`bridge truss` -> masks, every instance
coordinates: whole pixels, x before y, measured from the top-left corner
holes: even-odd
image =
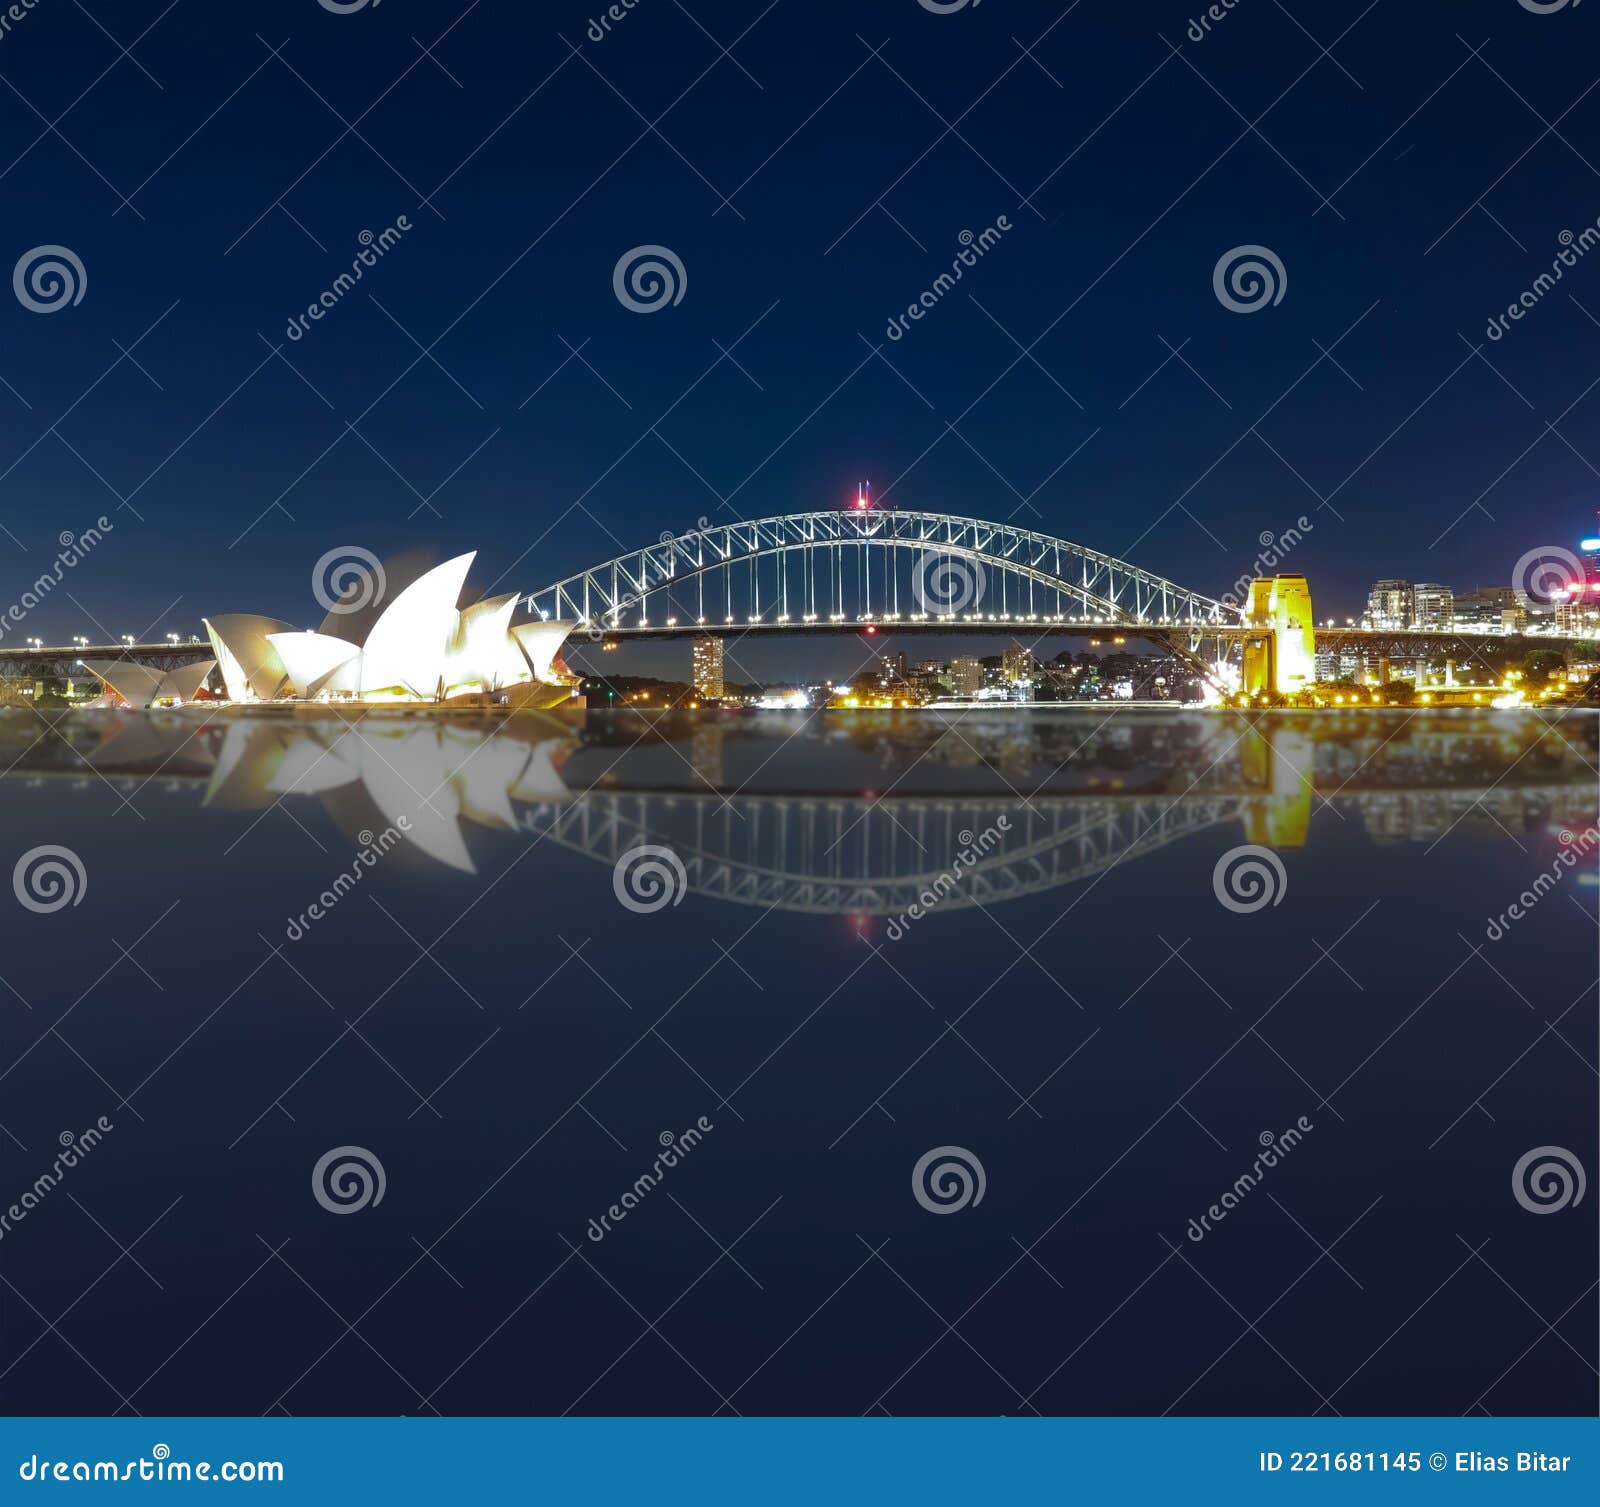
[[[707,526],[628,553],[528,594],[529,611],[547,620],[569,620],[596,633],[668,633],[732,627],[838,628],[865,622],[953,627],[989,623],[1239,630],[1243,621],[1239,609],[1084,546],[1029,529],[940,513],[867,509],[818,511]]]

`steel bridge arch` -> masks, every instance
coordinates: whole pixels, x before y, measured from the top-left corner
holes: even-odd
[[[863,550],[870,596],[872,549],[948,557],[1005,572],[1080,603],[1087,618],[1113,624],[1176,627],[1238,627],[1244,619],[1239,608],[1183,587],[1120,559],[1036,530],[941,513],[880,510],[866,511],[826,510],[706,526],[625,554],[527,594],[527,608],[536,616],[600,630],[625,627],[624,616],[637,611],[643,625],[648,599],[744,564],[778,557],[785,572],[789,553],[850,549]],[[872,610],[869,600],[862,618],[946,622],[983,620],[984,614],[931,611]],[[845,612],[800,613],[797,626],[844,618]],[[792,622],[798,615],[785,611],[774,620]],[[768,621],[763,609],[753,620]]]

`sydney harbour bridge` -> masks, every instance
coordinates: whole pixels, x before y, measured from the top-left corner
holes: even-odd
[[[1248,641],[1274,629],[1249,620],[1240,602],[1206,594],[1084,545],[1017,525],[933,512],[894,509],[862,503],[854,508],[811,511],[701,526],[629,551],[523,595],[530,617],[570,626],[576,640],[900,631],[1092,636],[1111,629],[1168,649],[1204,672],[1234,655]],[[13,638],[0,642],[0,678],[70,674],[79,659],[138,662],[163,671],[211,655],[206,642],[48,644]],[[1503,636],[1467,629],[1372,632],[1343,628],[1327,643],[1376,662],[1391,655],[1473,658]],[[1529,642],[1564,648],[1567,640],[1543,637]]]

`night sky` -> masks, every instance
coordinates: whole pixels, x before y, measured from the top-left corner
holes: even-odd
[[[0,32],[0,183],[7,269],[38,246],[67,246],[86,269],[82,300],[46,314],[0,298],[0,596],[11,601],[55,558],[57,536],[108,515],[116,530],[13,635],[197,632],[202,613],[252,609],[314,627],[310,566],[329,548],[480,550],[477,587],[527,590],[695,522],[839,506],[868,477],[888,504],[1013,520],[1099,548],[1216,595],[1251,567],[1262,533],[1315,524],[1289,563],[1310,577],[1319,616],[1354,614],[1375,576],[1505,585],[1523,552],[1589,532],[1600,492],[1600,252],[1584,256],[1498,341],[1485,330],[1600,213],[1600,3],[1535,14],[1515,0],[1420,6],[1389,0],[1242,0],[1202,33],[1200,2],[1029,4],[982,0],[939,15],[915,0],[641,0],[602,32],[600,4],[380,0],[343,15],[314,0],[41,0]],[[1282,301],[1237,314],[1213,292],[1213,270],[1232,247],[1270,247],[1286,272]],[[686,269],[682,300],[643,315],[612,289],[618,258],[646,244],[669,247]],[[976,234],[1004,219],[1012,228],[899,340],[887,330]],[[401,216],[412,227],[299,340],[287,326]]]

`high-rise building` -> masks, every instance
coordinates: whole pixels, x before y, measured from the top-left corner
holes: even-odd
[[[962,656],[954,659],[951,665],[951,679],[953,692],[956,696],[969,699],[976,698],[983,685],[983,666],[978,658],[971,656]]]
[[[1587,599],[1581,589],[1568,593],[1559,594],[1553,602],[1553,628],[1557,634],[1569,636],[1591,636],[1600,617],[1600,608],[1593,600]]]
[[[1369,593],[1366,618],[1369,627],[1382,630],[1405,629],[1412,626],[1415,614],[1414,589],[1410,582],[1398,579],[1378,580]]]
[[[1036,673],[1036,660],[1032,651],[1020,645],[1012,644],[1005,649],[1002,656],[1002,679],[1009,684],[1015,684],[1021,681],[1032,680]]]
[[[717,700],[725,695],[724,666],[724,644],[720,638],[707,636],[694,638],[692,648],[692,672],[694,689],[697,696],[706,700]]]
[[[1419,629],[1450,629],[1454,622],[1454,596],[1451,588],[1433,583],[1418,583],[1412,588],[1413,600],[1412,626]]]
[[[1456,594],[1453,603],[1454,627],[1489,632],[1520,632],[1526,625],[1526,602],[1521,593],[1510,587],[1478,587],[1473,591]]]

